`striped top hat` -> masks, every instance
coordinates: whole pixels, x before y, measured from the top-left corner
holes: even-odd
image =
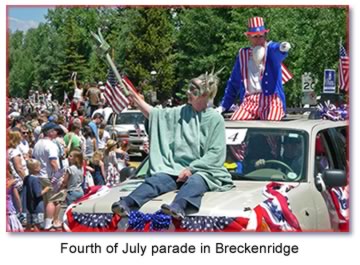
[[[248,35],[263,34],[269,32],[270,30],[265,28],[264,21],[262,17],[253,17],[248,19],[248,32],[245,32],[246,35]]]

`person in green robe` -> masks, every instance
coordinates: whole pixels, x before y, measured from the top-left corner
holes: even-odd
[[[130,97],[149,121],[150,152],[149,157],[149,174],[143,183],[131,193],[112,205],[112,211],[122,216],[129,215],[130,210],[139,208],[149,200],[167,192],[179,189],[178,193],[171,204],[162,204],[161,210],[175,218],[183,218],[188,210],[197,211],[200,207],[202,197],[205,192],[230,190],[233,186],[231,176],[224,166],[226,154],[225,128],[223,117],[212,108],[212,103],[216,94],[219,80],[214,72],[201,75],[191,80],[187,94],[188,100],[187,104],[171,108],[162,109],[153,107],[148,104],[128,86]]]

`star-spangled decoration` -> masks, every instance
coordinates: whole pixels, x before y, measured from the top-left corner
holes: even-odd
[[[278,207],[278,206],[273,203],[270,199],[267,200],[263,202],[266,206],[267,206],[269,210],[277,220],[279,222],[283,221],[285,220],[282,212]]]
[[[150,223],[150,231],[159,231],[168,230],[171,222],[171,216],[165,214],[160,210],[152,214],[148,214],[150,213],[145,214],[139,211],[131,211],[129,217],[128,222],[129,228],[134,230],[137,231],[144,231],[146,223]]]
[[[101,227],[102,228],[108,226],[112,219],[113,214],[109,213],[90,213],[92,214],[86,213],[78,213],[74,212],[73,215],[74,220],[83,225],[88,226],[92,228],[97,228]]]
[[[198,232],[208,232],[221,231],[225,229],[229,224],[233,222],[235,218],[229,217],[223,217],[201,216],[186,216],[181,222],[181,228],[189,231]]]
[[[270,182],[263,190],[263,194],[267,199],[254,208],[246,207],[247,211],[255,211],[249,216],[248,214],[234,217],[216,216],[185,216],[182,220],[175,219],[170,216],[158,211],[152,214],[135,211],[130,212],[130,216],[123,220],[128,223],[126,232],[135,232],[168,231],[172,228],[179,232],[216,232],[267,231],[277,232],[284,231],[293,231],[300,232],[301,228],[296,216],[292,213],[286,193],[295,187],[274,182]],[[66,231],[81,232],[113,232],[119,229],[119,223],[122,218],[117,215],[110,213],[79,213],[71,211],[74,207],[70,205],[66,214],[67,219],[65,227]],[[341,205],[338,206],[343,228],[339,227],[341,231],[348,231],[348,213],[341,207],[348,207],[347,196],[337,196],[341,194],[332,194],[331,196],[334,201]],[[81,200],[83,201],[97,193],[100,188],[94,188]],[[265,223],[267,227],[266,231],[261,226]],[[172,222],[173,226],[169,227]]]

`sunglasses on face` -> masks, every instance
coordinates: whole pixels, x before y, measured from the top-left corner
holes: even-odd
[[[26,135],[30,132],[22,132],[23,135]]]
[[[250,38],[254,39],[263,38],[266,36],[264,35],[252,35],[254,36],[250,36]]]
[[[197,89],[192,89],[194,90],[189,89],[186,93],[188,94],[186,95],[191,95],[197,97],[200,95],[200,91]]]
[[[200,96],[200,88],[198,84],[196,82],[192,81],[189,86],[189,90],[185,93],[187,93],[187,95],[192,95],[197,97]]]

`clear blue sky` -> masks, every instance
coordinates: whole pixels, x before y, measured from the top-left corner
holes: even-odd
[[[12,31],[19,30],[25,31],[30,28],[35,28],[40,22],[44,22],[45,21],[45,17],[44,17],[47,13],[49,7],[22,7],[10,6],[12,7],[8,7],[8,12],[9,26]]]

